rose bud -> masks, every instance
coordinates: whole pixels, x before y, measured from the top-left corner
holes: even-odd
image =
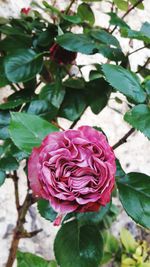
[[[111,194],[114,187],[116,167],[114,153],[108,143],[104,134],[96,130],[89,126],[83,126],[78,128],[78,130],[69,130],[51,133],[45,137],[45,138],[39,148],[33,148],[28,164],[28,176],[31,188],[35,196],[49,200],[50,204],[55,211],[59,213],[59,215],[56,219],[55,225],[59,224],[63,215],[72,212],[77,212],[98,211],[101,206],[105,206],[111,199]]]
[[[21,11],[22,14],[28,15],[29,11],[30,13],[31,8],[22,8]]]
[[[55,61],[60,64],[70,64],[76,59],[77,55],[77,53],[75,52],[73,52],[66,50],[58,45],[58,44],[55,43],[50,49],[50,56],[51,60]]]

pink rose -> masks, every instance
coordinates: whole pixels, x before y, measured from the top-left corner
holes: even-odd
[[[28,15],[29,11],[30,13],[31,8],[22,8],[21,11],[22,14]]]
[[[28,168],[28,176],[32,190],[36,196],[49,200],[54,210],[61,214],[73,212],[97,211],[101,205],[105,205],[109,202],[114,185],[114,178],[116,170],[115,160],[115,156],[104,135],[100,132],[88,126],[83,126],[76,130],[68,130],[61,132],[50,133],[43,141],[40,147],[34,148],[29,159]]]

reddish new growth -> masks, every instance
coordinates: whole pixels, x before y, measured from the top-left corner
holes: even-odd
[[[21,11],[22,14],[28,15],[29,11],[30,13],[31,8],[30,7],[28,8],[22,8]]]
[[[77,55],[77,53],[75,52],[73,52],[66,50],[58,45],[58,44],[55,43],[50,49],[50,54],[51,60],[55,61],[60,64],[70,64],[76,59]]]

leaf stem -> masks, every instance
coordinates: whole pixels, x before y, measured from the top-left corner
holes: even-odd
[[[146,48],[148,47],[146,46],[142,46],[144,47],[141,47],[129,53],[128,56],[129,56],[137,52]]]
[[[79,117],[75,120],[74,121],[71,125],[69,129],[73,129],[78,122],[81,118],[81,117],[84,113],[87,107],[88,106],[86,106]]]
[[[117,143],[112,146],[113,151],[114,150],[126,142],[128,137],[136,130],[133,128],[131,128]]]
[[[150,58],[148,58],[143,66],[140,67],[139,70],[136,71],[136,73],[140,73],[150,62]]]

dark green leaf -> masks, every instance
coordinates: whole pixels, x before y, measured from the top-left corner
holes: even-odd
[[[2,170],[0,170],[0,186],[4,183],[6,176],[5,172]]]
[[[62,13],[62,17],[65,18],[63,19],[70,22],[74,24],[80,24],[82,21],[81,17],[77,15],[73,15],[71,16],[63,14]]]
[[[33,50],[29,49],[24,49],[16,51],[14,54],[12,54],[6,57],[5,62],[5,72],[8,79],[9,80],[12,82],[23,82],[31,79],[36,76],[36,74],[40,72],[42,68],[42,57],[40,54],[36,54]]]
[[[110,92],[110,87],[108,83],[102,78],[98,79],[96,79],[87,83],[86,88],[87,88],[86,93],[87,100],[88,106],[89,104],[91,108],[94,113],[97,114],[105,107],[109,98]]]
[[[121,28],[131,28],[127,25],[128,24],[123,21],[125,20],[123,20],[119,17],[118,17],[116,13],[110,12],[108,14],[110,17],[110,24],[112,25],[119,26]]]
[[[76,216],[79,223],[79,225],[98,224],[102,221],[104,217],[109,210],[111,205],[111,203],[109,203],[104,207],[100,207],[99,211],[95,212],[91,212],[77,213],[77,215]]]
[[[130,173],[121,179],[117,181],[117,187],[118,185],[120,199],[124,208],[130,217],[138,223],[145,227],[150,228],[150,219],[149,221],[150,215],[150,177],[145,174],[139,173]]]
[[[59,231],[56,237],[54,245],[54,248],[56,259],[60,267],[94,267],[98,267],[102,256],[103,242],[101,236],[97,227],[94,227],[89,225],[83,226],[79,229],[77,222],[75,220],[64,224]]]
[[[0,87],[3,87],[9,84],[9,82],[5,74],[4,69],[4,58],[0,58]]]
[[[64,48],[65,49],[70,51],[79,52],[85,54],[93,54],[96,48],[95,42],[88,36],[83,34],[65,33],[65,34],[58,36],[56,40],[58,44]]]
[[[116,37],[115,37],[111,34],[103,30],[100,29],[98,30],[99,29],[90,31],[90,35],[95,39],[99,41],[104,44],[108,44],[107,45],[116,47],[120,48],[120,46],[119,42]]]
[[[83,3],[78,6],[77,15],[83,20],[81,21],[88,22],[89,22],[89,23],[92,27],[93,23],[94,25],[95,19],[93,12],[91,8],[88,4],[84,3]]]
[[[62,104],[59,111],[59,116],[62,117],[66,118],[72,121],[76,120],[77,118],[81,116],[82,113],[86,107],[86,101],[83,89],[82,92],[75,89],[69,88],[66,90],[66,94]]]
[[[52,222],[56,219],[57,215],[57,214],[50,205],[49,201],[47,200],[42,199],[38,200],[38,210],[41,216],[46,219]]]
[[[50,103],[55,107],[59,109],[60,106],[64,98],[65,92],[64,88],[62,87],[61,86],[60,90],[57,90],[56,84],[47,84],[47,85],[43,87],[40,93],[39,98],[42,100],[46,100]]]
[[[0,110],[0,139],[4,140],[8,138],[9,138],[8,126],[10,122],[10,114],[7,112],[3,111],[1,112]]]
[[[115,177],[116,175],[116,179],[118,179],[119,177],[119,179],[125,176],[126,174],[122,168],[122,167],[118,159],[116,159],[116,166],[117,168],[116,173]]]
[[[50,267],[54,265],[50,265],[50,263],[51,262],[47,261],[41,257],[38,256],[30,253],[27,253],[19,251],[17,253],[17,267]]]
[[[34,115],[38,115],[43,118],[49,121],[50,121],[56,117],[58,109],[52,105],[52,104],[45,100],[35,100],[31,102],[27,110],[27,113],[34,114]]]
[[[0,169],[4,171],[12,171],[18,169],[19,165],[17,161],[14,157],[10,156],[9,157],[5,157],[0,159]]]
[[[67,87],[73,88],[80,89],[85,87],[85,80],[83,78],[79,78],[75,77],[74,78],[70,78],[65,81],[64,81],[63,85]]]
[[[135,128],[140,131],[147,137],[150,139],[150,108],[147,106],[143,104],[142,104],[134,107],[125,114],[124,119],[129,123]]]
[[[102,67],[103,71],[105,75],[106,79],[110,84],[112,86],[117,90],[122,93],[127,97],[133,101],[138,103],[142,103],[145,101],[146,97],[145,93],[142,87],[139,82],[138,77],[133,73],[123,68],[124,67],[108,64],[104,64]]]
[[[51,132],[58,131],[58,128],[37,116],[23,113],[12,112],[11,115],[12,119],[11,120],[9,129],[11,138],[17,147],[23,151],[29,153],[31,152],[33,147],[39,146],[44,137]]]

